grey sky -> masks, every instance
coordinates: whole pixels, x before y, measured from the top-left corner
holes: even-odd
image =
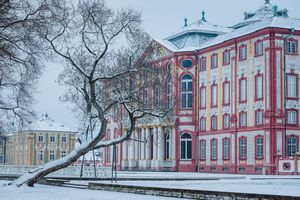
[[[230,26],[242,20],[244,11],[255,11],[256,9],[264,4],[265,0],[107,0],[108,6],[114,8],[131,7],[143,11],[144,28],[152,37],[161,39],[166,37],[175,31],[179,30],[183,26],[185,17],[188,18],[189,23],[200,19],[202,10],[206,10],[206,17],[208,21],[218,25],[226,26]],[[39,92],[36,96],[38,102],[35,107],[39,114],[47,112],[54,120],[63,123],[71,128],[76,128],[78,123],[70,111],[69,106],[64,103],[59,102],[59,97],[63,94],[64,88],[60,86],[56,83],[57,76],[62,69],[62,67],[57,64],[48,64],[39,83],[38,90]],[[279,9],[288,8],[290,17],[300,18],[300,14],[299,10],[300,6],[300,0],[271,0],[270,2],[279,6]]]

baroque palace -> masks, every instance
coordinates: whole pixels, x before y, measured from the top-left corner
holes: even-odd
[[[169,70],[169,77],[165,96],[167,101],[171,101],[171,96],[176,100],[172,120],[155,120],[145,123],[139,123],[133,138],[148,141],[144,142],[131,140],[117,146],[117,168],[125,170],[180,171],[195,172],[237,173],[258,174],[300,174],[299,143],[300,130],[299,123],[299,85],[300,63],[299,51],[300,27],[300,19],[288,17],[288,9],[279,9],[266,0],[264,4],[254,12],[245,13],[244,20],[230,27],[222,27],[208,22],[203,11],[201,20],[189,24],[186,18],[183,28],[176,33],[162,40],[153,40],[150,45],[154,46],[156,59],[162,69]],[[122,132],[112,119],[108,126],[107,139],[116,137]],[[112,165],[112,147],[103,149],[104,166]],[[154,96],[161,93],[154,91],[158,88],[149,88],[147,95]]]

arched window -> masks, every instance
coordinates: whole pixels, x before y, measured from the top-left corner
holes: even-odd
[[[169,62],[167,69],[168,67],[167,83],[167,108],[169,109],[171,108],[173,103],[172,98],[172,93],[173,89],[172,84],[172,78],[171,65]]]
[[[169,160],[170,158],[170,135],[168,130],[167,133],[165,135],[165,160]]]
[[[193,83],[191,75],[186,74],[186,75],[183,76],[181,80],[181,108],[192,108],[192,97]]]
[[[287,141],[288,145],[287,144],[288,148],[288,156],[294,156],[297,151],[297,143],[298,145],[297,137],[293,136],[289,136]]]
[[[180,145],[181,151],[181,159],[191,159],[192,157],[192,138],[190,134],[186,133],[184,133],[181,137],[181,147]]]
[[[158,80],[155,85],[155,105],[156,107],[160,107],[160,93],[161,95],[160,89],[160,85]]]

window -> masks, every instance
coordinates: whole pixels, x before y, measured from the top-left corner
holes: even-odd
[[[263,138],[262,136],[258,136],[257,138],[256,136],[255,143],[255,149],[256,155],[255,155],[257,159],[262,159],[263,157]]]
[[[246,127],[247,125],[247,113],[245,112],[241,112],[240,115],[240,127]]]
[[[225,81],[223,84],[223,105],[229,105],[230,103],[230,85],[229,81]]]
[[[63,142],[61,143],[66,143],[67,139],[66,140],[66,136],[62,136],[61,141]]]
[[[155,85],[155,105],[158,109],[160,106],[160,85],[158,80]]]
[[[202,57],[200,60],[200,71],[202,71],[206,70],[206,57]]]
[[[148,89],[146,86],[143,91],[143,95],[144,105],[147,107],[149,105],[148,96]]]
[[[255,76],[255,100],[262,100],[263,98],[263,75],[261,74],[259,74]]]
[[[247,101],[247,79],[243,77],[243,79],[242,77],[239,81],[239,101],[242,103]]]
[[[39,135],[38,137],[38,141],[41,142],[43,142],[43,135]]]
[[[191,60],[187,59],[183,60],[182,59],[181,66],[184,68],[188,68],[192,67],[193,63]]]
[[[192,138],[190,134],[186,133],[184,133],[181,137],[181,159],[191,159],[192,157]]]
[[[259,40],[255,42],[255,56],[259,56],[263,55],[263,41]]]
[[[165,160],[169,160],[170,158],[170,135],[171,134],[167,133],[165,135]]]
[[[223,65],[227,65],[230,64],[230,51],[229,50],[225,50],[223,53]]]
[[[169,73],[167,81],[167,108],[169,109],[173,106],[172,95],[172,89],[173,91],[172,84],[172,78],[171,71],[169,71]]]
[[[4,146],[4,141],[0,140],[0,146]]]
[[[61,151],[61,156],[62,158],[66,156],[66,151]]]
[[[200,143],[200,160],[205,160],[206,158],[206,141],[205,140],[201,140]]]
[[[211,86],[211,107],[217,107],[217,97],[218,99],[217,95],[218,91],[218,87],[216,83],[213,83]]]
[[[245,45],[241,45],[239,48],[239,59],[240,61],[248,59],[247,58],[247,46]]]
[[[297,148],[298,142],[297,137],[293,136],[288,136],[287,143],[288,143],[287,147],[288,147],[287,151],[288,149],[288,156],[294,156],[298,149]]]
[[[39,161],[43,161],[43,152],[44,151],[40,150],[38,155],[38,159]]]
[[[298,94],[297,96],[297,78],[298,78],[296,74],[287,74],[287,98],[297,98]]]
[[[247,138],[245,137],[241,137],[239,143],[239,153],[240,159],[246,159],[247,157]]]
[[[55,159],[55,155],[54,151],[50,151],[49,157],[50,161],[56,160]]]
[[[229,129],[230,128],[229,124],[230,126],[230,118],[229,114],[224,114],[223,117],[223,129]]]
[[[211,119],[211,129],[213,130],[217,130],[217,116],[212,116]]]
[[[224,138],[223,143],[223,160],[229,160],[230,158],[230,139],[228,138]]]
[[[111,156],[110,147],[107,147],[106,150],[106,160],[109,164],[111,161]]]
[[[212,139],[211,142],[211,160],[217,160],[217,139]]]
[[[206,87],[205,86],[201,86],[200,91],[200,107],[201,109],[205,109],[206,107]]]
[[[292,39],[288,39],[290,40],[286,41],[286,50],[287,54],[297,54],[297,49],[298,47],[297,40]]]
[[[200,120],[200,130],[205,131],[206,129],[206,118],[202,117]]]
[[[217,54],[213,54],[212,56],[211,54],[211,68],[215,68],[218,67],[218,55]]]
[[[50,142],[54,143],[55,141],[55,136],[50,136]]]
[[[255,112],[256,124],[257,125],[262,125],[263,123],[263,111],[262,110],[258,110]]]
[[[287,110],[287,123],[292,125],[296,125],[298,121],[297,117],[298,115],[298,114],[297,110]]]
[[[192,108],[192,92],[193,88],[192,84],[193,84],[192,78],[191,76],[186,74],[186,75],[183,76],[181,80],[181,108]]]

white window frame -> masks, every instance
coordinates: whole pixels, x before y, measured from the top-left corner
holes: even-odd
[[[288,74],[287,77],[287,90],[288,90],[287,92],[288,98],[296,98],[297,96],[297,76],[293,74]]]

